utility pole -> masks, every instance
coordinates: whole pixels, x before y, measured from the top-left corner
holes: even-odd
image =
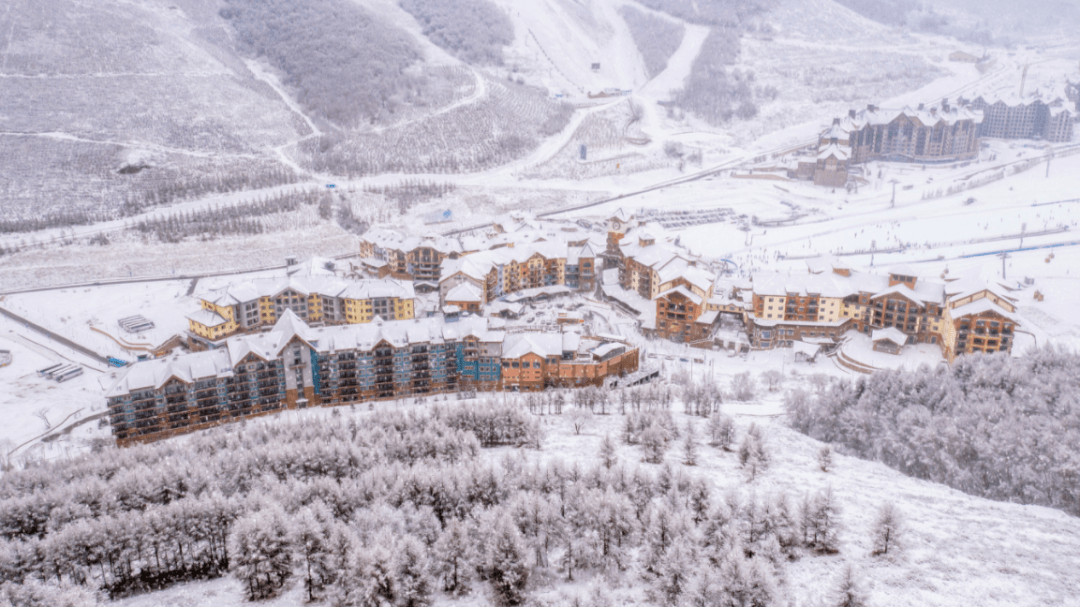
[[[1050,177],[1049,176],[1050,168],[1050,163],[1054,156],[1052,149],[1048,149],[1047,153],[1047,157],[1046,178]]]
[[[1006,261],[1010,256],[1006,251],[1000,254],[1002,261],[1003,280],[1006,280]]]
[[[1020,245],[1021,250],[1023,247],[1023,243],[1024,235],[1026,231],[1026,222],[1022,224],[1021,230]]]
[[[895,208],[895,204],[896,186],[899,182],[895,179],[893,179],[889,182],[892,184],[892,198],[890,208]]]

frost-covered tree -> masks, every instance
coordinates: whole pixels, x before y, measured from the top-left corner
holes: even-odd
[[[712,446],[725,450],[729,450],[731,445],[734,441],[736,432],[734,420],[729,416],[719,411],[712,414],[709,419],[708,428],[709,439]]]
[[[784,378],[783,374],[779,371],[774,369],[769,369],[761,374],[761,378],[767,385],[768,390],[771,392],[775,391],[781,384]]]
[[[280,505],[270,504],[253,513],[238,520],[229,538],[230,568],[235,576],[244,584],[250,600],[260,600],[271,596],[284,585],[292,570],[292,548],[290,541],[288,518]]]
[[[807,547],[817,552],[829,554],[836,553],[840,551],[839,535],[842,528],[841,517],[841,507],[839,502],[830,486],[816,493],[805,505],[805,510],[802,514]]]
[[[304,582],[309,602],[316,600],[333,576],[333,565],[327,544],[333,517],[321,502],[305,508],[293,516],[290,541],[296,552],[295,559],[304,570]]]
[[[735,375],[732,379],[731,386],[731,398],[737,401],[743,402],[753,400],[756,396],[756,383],[749,370]]]
[[[470,537],[465,523],[457,520],[451,520],[433,548],[434,564],[434,570],[441,579],[443,590],[451,594],[460,595],[468,593],[471,587],[470,581],[471,571],[475,565],[476,550],[473,542]]]
[[[618,460],[615,442],[611,438],[609,434],[605,434],[600,446],[600,459],[605,468],[609,469],[618,464]]]
[[[487,552],[485,560],[486,573],[499,600],[506,605],[514,606],[523,603],[525,599],[524,591],[529,577],[526,550],[519,531],[507,516],[498,518],[488,540]]]
[[[832,469],[833,461],[833,449],[831,445],[825,445],[819,449],[817,453],[817,460],[819,468],[822,472],[828,472]]]
[[[591,425],[593,418],[592,410],[584,406],[575,406],[568,411],[567,416],[570,420],[576,434],[580,434],[581,430]]]
[[[412,535],[404,537],[399,543],[398,554],[397,586],[395,596],[397,607],[426,607],[430,604],[432,591],[430,577],[428,551],[421,541]]]
[[[879,510],[872,526],[872,555],[887,555],[891,548],[894,552],[900,547],[903,530],[903,519],[899,511],[892,502],[886,502]]]
[[[866,607],[868,604],[867,594],[862,586],[854,569],[851,565],[846,565],[840,573],[837,579],[834,595],[828,605],[831,607]]]
[[[752,423],[739,447],[739,462],[747,471],[752,481],[763,470],[768,467],[770,458],[764,442],[764,437],[760,427]]]
[[[688,420],[683,439],[682,447],[683,463],[690,466],[696,466],[700,448],[696,429],[692,420]]]
[[[662,463],[668,444],[668,434],[662,427],[655,423],[641,434],[641,442],[644,453],[645,462],[657,464]]]

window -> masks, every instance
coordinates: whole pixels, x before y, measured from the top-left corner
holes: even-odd
[[[538,361],[534,361],[532,367],[533,365],[533,368],[537,369],[541,368],[541,363]]]
[[[515,369],[516,369],[520,367],[519,362],[515,361],[511,363],[511,367]]]

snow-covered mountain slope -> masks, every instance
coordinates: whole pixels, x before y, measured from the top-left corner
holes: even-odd
[[[666,454],[665,461],[679,471],[705,479],[717,497],[731,491],[761,499],[780,493],[801,497],[831,486],[841,506],[840,553],[829,556],[806,555],[786,567],[787,575],[782,586],[787,605],[810,606],[833,605],[837,577],[847,565],[853,566],[869,607],[1022,607],[1042,605],[1073,605],[1080,592],[1080,578],[1075,571],[1080,558],[1080,520],[1050,509],[989,501],[904,476],[879,464],[835,454],[831,472],[821,472],[816,456],[822,445],[777,423],[764,422],[770,466],[754,480],[749,480],[736,455],[703,445],[697,467],[683,466],[678,447]],[[619,437],[624,420],[621,415],[599,416],[578,435],[565,415],[544,418],[547,435],[542,452],[504,448],[485,451],[484,457],[493,463],[507,457],[549,461],[558,459],[586,470],[598,464],[599,445],[605,434]],[[647,598],[648,584],[635,569],[604,580],[604,576],[583,570],[572,584],[544,578],[542,584],[550,587],[536,597],[548,605],[603,605],[592,598],[599,586],[612,605],[656,605]],[[232,578],[188,584],[115,602],[118,607],[230,607],[244,604],[244,587]],[[898,538],[904,548],[889,557],[871,556],[873,522],[882,505],[893,503],[905,521]],[[771,395],[762,403],[745,406],[726,405],[724,410],[744,412],[739,422],[740,438],[751,422],[762,423],[761,413],[775,412],[775,398]],[[304,604],[303,583],[293,583],[279,597],[265,602],[270,607],[298,607]],[[493,604],[482,589],[462,600],[436,594],[432,605],[440,607]],[[644,466],[653,474],[660,466],[640,463],[642,448],[618,443],[617,458],[627,466]],[[690,418],[677,415],[680,425]]]

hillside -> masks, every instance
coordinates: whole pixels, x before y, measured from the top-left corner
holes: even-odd
[[[775,561],[774,604],[833,605],[841,571],[851,565],[867,606],[1064,605],[1080,590],[1073,566],[1080,556],[1080,523],[1059,511],[983,500],[905,476],[876,464],[836,454],[828,473],[819,469],[819,443],[760,417],[776,410],[767,406],[724,405],[722,410],[740,416],[730,452],[708,445],[707,420],[676,413],[674,419],[681,433],[694,424],[701,440],[695,466],[684,466],[684,437],[672,440],[661,464],[641,462],[648,454],[642,446],[623,443],[625,415],[595,415],[578,434],[568,413],[535,417],[546,435],[539,450],[506,446],[456,452],[452,444],[465,438],[451,432],[438,438],[439,423],[457,424],[454,403],[440,413],[441,423],[424,422],[426,407],[406,406],[414,418],[395,418],[389,404],[378,417],[346,410],[306,412],[300,424],[284,417],[160,448],[123,452],[141,470],[155,469],[157,458],[167,454],[184,459],[185,449],[198,448],[211,463],[245,444],[252,454],[211,468],[163,466],[164,479],[237,475],[267,467],[278,467],[277,478],[250,479],[227,502],[194,488],[178,495],[176,506],[149,505],[150,511],[169,511],[169,517],[198,515],[181,504],[198,503],[200,508],[270,508],[246,496],[262,492],[292,513],[317,491],[337,512],[352,511],[350,526],[378,560],[384,547],[428,533],[440,538],[439,523],[412,507],[429,499],[421,487],[446,482],[444,499],[456,500],[471,533],[486,537],[502,509],[529,508],[539,496],[542,507],[536,527],[528,517],[517,518],[530,575],[525,590],[533,605],[665,605],[667,558],[685,567],[680,600],[694,600],[699,572],[707,571],[711,551],[748,534],[786,533],[770,525],[777,510],[759,511],[764,528],[731,527],[695,560],[669,546],[649,564],[658,541],[656,519],[667,508],[688,513],[698,494],[706,495],[707,518],[752,516],[755,508],[784,496],[794,504],[830,488],[836,502],[836,554],[819,554],[802,548],[785,548],[792,556]],[[625,504],[632,521],[634,507],[652,509],[652,525],[628,524],[623,565],[605,570],[607,557],[593,552],[595,510],[581,508],[578,501],[611,493],[651,484],[654,498],[635,498]],[[246,587],[230,577],[216,581],[187,583],[112,603],[122,607],[221,607],[245,604]],[[394,450],[360,477],[328,460],[318,468],[298,465],[343,449],[350,428],[391,423],[402,431]],[[463,599],[441,589],[438,564],[432,561],[430,588],[432,605],[488,605],[496,602],[492,583],[474,578]],[[887,556],[872,556],[874,520],[883,504],[892,504],[903,519]],[[739,461],[739,448],[751,431],[751,422],[758,424],[770,462],[753,476]],[[304,568],[297,566],[277,597],[257,604],[285,607],[305,605]],[[262,442],[288,446],[291,436],[314,432],[324,423],[338,427],[323,447],[292,447],[274,456]],[[344,486],[368,486],[363,502],[319,483],[322,474],[339,475]],[[386,438],[377,432],[360,436],[348,459],[366,460],[371,446]],[[417,440],[439,442],[438,455],[412,457],[404,447]],[[616,468],[606,472],[599,456],[604,435],[614,438]],[[676,517],[672,534],[709,546],[708,538],[683,528]],[[537,533],[546,533],[551,524],[549,555],[537,563]],[[405,492],[398,497],[380,480],[391,468]],[[565,543],[582,550],[568,580]],[[464,460],[444,471],[440,482],[427,469],[444,466],[443,456]],[[127,502],[137,490],[126,473],[117,478]],[[109,463],[83,465],[64,474],[80,478]],[[566,483],[564,489],[522,489],[534,483]],[[487,489],[465,489],[472,475],[485,479]],[[462,558],[484,562],[484,549],[462,552]],[[391,540],[376,531],[387,526],[398,528],[399,537]],[[759,555],[744,561],[748,572],[769,557]],[[554,530],[570,524],[582,542]],[[404,429],[422,424],[429,429],[421,436]],[[494,495],[489,506],[467,505]],[[434,501],[447,521],[456,516]],[[201,550],[186,558],[207,558]],[[448,488],[461,482],[462,494]],[[367,567],[362,559],[349,567]],[[566,520],[557,512],[564,503]]]

